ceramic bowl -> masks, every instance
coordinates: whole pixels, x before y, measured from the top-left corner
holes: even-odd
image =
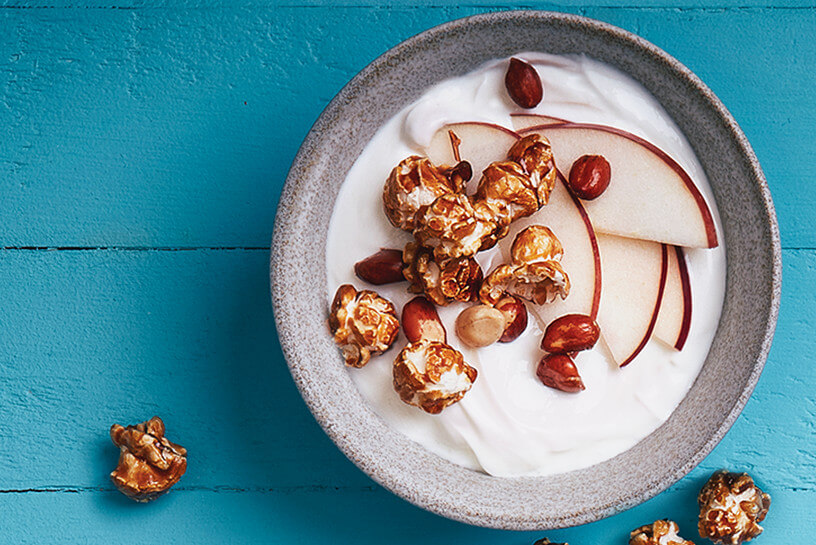
[[[443,24],[399,44],[366,67],[333,99],[312,128],[293,163],[277,210],[271,260],[272,297],[280,342],[295,381],[314,416],[342,452],[377,482],[410,502],[441,515],[476,525],[515,530],[549,529],[591,522],[643,502],[677,481],[703,459],[721,439],[742,410],[759,377],[771,343],[779,304],[781,261],[778,228],[768,187],[756,158],[740,128],[716,96],[688,69],[652,44],[621,29],[583,17],[546,12],[517,11],[480,15]],[[527,50],[558,54],[583,53],[617,67],[643,84],[672,116],[693,147],[711,183],[722,219],[727,255],[727,290],[721,321],[708,357],[695,383],[668,421],[632,448],[607,461],[585,469],[544,477],[498,478],[460,467],[435,455],[387,426],[368,406],[354,386],[326,327],[328,299],[325,265],[327,230],[336,195],[350,167],[381,124],[439,80],[469,72],[485,61]]]

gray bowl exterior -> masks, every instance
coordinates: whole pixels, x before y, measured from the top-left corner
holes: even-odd
[[[606,517],[649,499],[684,476],[714,448],[741,412],[757,381],[769,350],[777,318],[781,281],[781,254],[777,222],[767,184],[753,151],[736,122],[713,93],[688,69],[652,44],[619,28],[578,16],[548,12],[512,11],[479,15],[441,25],[401,43],[366,67],[329,104],[306,138],[290,170],[277,211],[271,258],[272,298],[281,345],[293,377],[315,418],[347,457],[380,484],[414,504],[444,516],[476,525],[513,530],[542,530],[583,524]],[[615,66],[641,82],[667,110],[690,141],[711,182],[722,219],[727,255],[727,292],[720,324],[704,367],[685,399],[664,425],[629,450],[593,467],[552,476],[529,478],[497,478],[455,465],[433,454],[390,427],[372,411],[356,389],[328,332],[325,248],[330,217],[338,190],[350,167],[382,123],[418,97],[428,86],[448,77],[464,74],[486,61],[526,50],[559,54],[582,53]]]

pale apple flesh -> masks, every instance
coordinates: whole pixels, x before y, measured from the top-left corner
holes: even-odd
[[[566,174],[574,161],[584,155],[602,155],[610,163],[612,176],[608,188],[599,198],[584,202],[584,206],[597,232],[687,247],[714,247],[718,245],[716,230],[711,212],[702,194],[682,167],[656,146],[634,135],[615,128],[598,125],[566,123],[527,127],[521,134],[539,133],[551,142],[557,166]]]
[[[529,225],[540,224],[551,228],[565,249],[561,262],[571,281],[571,293],[566,299],[529,307],[542,328],[564,314],[578,313],[592,316],[599,324],[604,342],[616,363],[624,367],[639,354],[652,336],[680,349],[687,338],[691,304],[687,269],[680,248],[666,246],[656,239],[669,237],[649,236],[650,225],[632,217],[637,209],[617,202],[636,189],[643,189],[644,177],[653,176],[653,185],[675,197],[681,192],[680,203],[665,217],[673,218],[683,209],[686,215],[703,216],[686,183],[649,148],[620,134],[586,126],[560,123],[532,128],[552,141],[557,163],[563,168],[584,153],[604,155],[622,174],[619,193],[606,193],[596,201],[584,202],[571,194],[561,171],[547,205],[531,216],[514,222],[508,235],[508,241]],[[505,160],[507,151],[519,137],[517,133],[496,125],[475,122],[446,125],[435,134],[426,153],[435,164],[456,164],[448,130],[453,130],[460,141],[459,150],[461,159],[469,161],[473,168],[473,183],[478,181],[482,169],[492,162]],[[618,237],[595,225],[596,216],[603,225],[605,208],[601,207],[592,214],[593,204],[610,198],[606,208],[618,210],[618,215],[636,225]],[[638,170],[627,163],[643,160],[644,154],[653,162],[645,169]],[[514,120],[542,121],[542,115],[513,115]],[[691,239],[690,231],[682,235],[683,243],[692,246],[703,239]],[[509,261],[509,245],[503,245],[503,261]],[[620,154],[626,152],[635,156],[625,160]],[[619,212],[633,209],[632,215]],[[661,162],[656,167],[655,156]]]
[[[560,118],[538,114],[534,114],[522,112],[511,113],[511,118],[513,129],[516,131],[521,131],[528,128],[544,125],[567,123],[568,121]]]
[[[603,284],[597,320],[603,340],[614,360],[621,367],[627,365],[641,352],[651,337],[655,327],[665,287],[668,265],[668,251],[665,245],[653,242],[597,233],[597,237],[600,253]]]
[[[668,248],[668,270],[665,290],[654,332],[654,337],[679,351],[683,349],[689,333],[692,314],[692,301],[690,279],[686,259],[682,248],[676,246]]]
[[[473,177],[468,187],[474,191],[483,170],[492,162],[507,160],[507,152],[520,136],[513,131],[497,125],[479,122],[466,122],[446,125],[434,134],[428,147],[425,151],[428,158],[436,165],[455,165],[457,161],[454,154],[449,131],[453,131],[456,136],[461,142],[459,146],[459,153],[461,160],[468,161],[471,165]]]

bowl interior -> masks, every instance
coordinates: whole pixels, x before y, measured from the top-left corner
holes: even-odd
[[[685,67],[651,44],[620,29],[582,17],[544,12],[504,12],[471,17],[436,27],[393,48],[357,75],[326,108],[305,140],[289,174],[277,213],[271,264],[272,297],[281,344],[292,374],[314,416],[342,451],[376,481],[415,504],[448,517],[475,524],[506,529],[548,529],[585,523],[610,515],[652,497],[690,471],[717,444],[742,409],[757,380],[767,354],[775,326],[779,297],[781,266],[778,230],[767,185],[754,155],[738,126],[716,97]],[[381,124],[439,80],[466,73],[488,60],[525,50],[558,54],[583,53],[614,66],[640,81],[661,103],[690,141],[710,180],[722,220],[727,251],[726,297],[720,324],[706,363],[688,395],[664,425],[627,452],[589,468],[548,477],[503,479],[471,471],[441,459],[387,426],[369,407],[357,391],[326,328],[327,303],[325,257],[327,232],[335,198],[349,168]]]

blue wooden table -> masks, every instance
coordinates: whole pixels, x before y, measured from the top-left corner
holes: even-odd
[[[381,489],[341,455],[312,419],[288,374],[275,334],[267,286],[268,246],[283,178],[304,135],[327,102],[358,70],[397,42],[437,24],[479,12],[517,7],[497,1],[472,0],[464,8],[449,0],[392,0],[386,5],[367,0],[223,0],[83,0],[0,4],[0,543],[264,543],[413,544],[418,543],[529,544],[540,535],[472,528],[422,511]],[[684,62],[716,92],[743,127],[766,171],[781,223],[784,264],[783,301],[776,338],[765,372],[742,416],[715,451],[687,477],[654,499],[610,519],[548,535],[575,544],[624,544],[631,528],[664,516],[677,520],[686,535],[695,539],[695,494],[710,472],[721,467],[750,471],[774,500],[760,544],[812,543],[816,525],[816,285],[816,128],[816,3],[812,0],[568,0],[563,5],[525,3],[523,7],[558,9],[603,20],[640,34]],[[189,448],[189,470],[174,491],[152,504],[137,505],[114,490],[107,477],[118,456],[106,433],[111,423],[136,423],[155,414],[164,417],[170,438]]]

